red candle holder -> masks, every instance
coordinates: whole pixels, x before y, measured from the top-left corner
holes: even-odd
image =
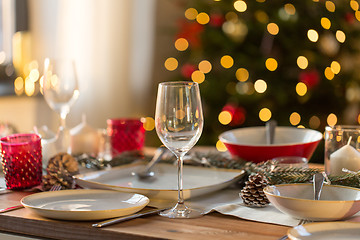
[[[5,176],[5,180],[7,189],[25,189],[39,185],[42,181],[42,157],[41,138],[35,134],[14,134],[1,138],[1,151],[3,171]]]
[[[115,156],[125,151],[142,150],[144,145],[145,137],[145,130],[142,123],[140,119],[107,119],[107,132],[109,136],[112,149],[112,155]]]

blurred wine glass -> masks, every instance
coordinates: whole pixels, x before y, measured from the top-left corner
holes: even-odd
[[[183,191],[183,158],[188,151],[194,146],[200,137],[203,127],[203,118],[199,87],[197,83],[191,82],[165,82],[159,84],[156,106],[155,119],[156,132],[164,145],[177,157],[178,181],[178,202],[174,207],[166,211],[160,213],[160,215],[171,218],[194,218],[203,215],[200,211],[188,207],[184,204]]]
[[[69,131],[66,127],[66,118],[69,113],[72,106],[79,97],[79,92],[78,83],[75,65],[74,61],[69,59],[52,59],[46,58],[44,62],[43,94],[46,101],[52,110],[59,114],[60,120],[60,126],[57,134],[58,150],[61,151],[69,152],[70,145],[69,140]]]

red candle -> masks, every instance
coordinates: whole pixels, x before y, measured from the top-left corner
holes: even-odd
[[[1,150],[2,162],[6,185],[8,189],[24,189],[39,185],[42,181],[42,155],[41,140],[39,136],[35,134],[14,134],[1,138]]]

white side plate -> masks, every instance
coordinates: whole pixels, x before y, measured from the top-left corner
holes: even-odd
[[[355,240],[359,239],[360,235],[360,223],[352,222],[321,222],[317,223],[311,223],[297,226],[293,228],[288,231],[288,236],[290,239],[303,240],[330,240],[328,239],[337,240]]]
[[[125,193],[116,191],[102,190],[87,190],[81,189],[79,190],[66,190],[37,193],[24,197],[21,201],[22,205],[39,215],[50,218],[65,220],[97,220],[110,218],[128,215],[139,211],[149,203],[149,199],[143,195],[137,194]]]
[[[178,195],[177,190],[177,170],[176,166],[169,164],[158,164],[154,167],[155,177],[152,181],[143,181],[138,179],[137,176],[132,175],[133,172],[137,172],[143,169],[144,165],[134,164],[124,166],[116,167],[109,170],[103,170],[74,176],[78,185],[84,188],[107,189],[137,193],[145,195],[151,199],[158,199],[177,200]],[[183,180],[184,198],[186,199],[202,195],[225,188],[239,179],[244,175],[244,170],[239,170],[217,169],[191,166],[185,165],[183,169]]]

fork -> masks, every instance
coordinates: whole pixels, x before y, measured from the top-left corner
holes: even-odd
[[[0,209],[0,213],[3,213],[19,209],[23,208],[25,207],[21,204],[19,205],[17,205],[10,207],[2,209]],[[57,191],[61,190],[62,186],[60,185],[53,185],[50,189],[49,191]]]
[[[308,223],[313,222],[312,220],[302,219],[301,219],[298,224],[298,226]],[[284,240],[288,239],[288,235],[287,234],[278,239],[279,240]]]

